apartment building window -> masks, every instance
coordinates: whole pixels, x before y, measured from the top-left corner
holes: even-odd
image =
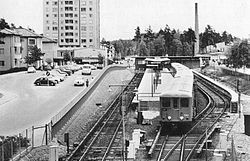
[[[0,37],[0,44],[5,44],[4,39],[4,37]]]
[[[4,61],[0,61],[0,66],[5,66],[5,62]]]
[[[89,11],[92,11],[92,8],[90,6]]]
[[[73,26],[65,26],[65,29],[68,30],[73,30]]]
[[[55,1],[51,4],[56,5],[57,5],[57,1]]]
[[[47,6],[46,8],[46,12],[49,12],[49,8]]]
[[[67,13],[66,12],[65,17],[73,17],[73,13]]]
[[[65,36],[73,36],[73,32],[67,32],[66,31]]]
[[[90,19],[92,16],[93,18],[93,14],[89,14]]]
[[[64,14],[61,14],[61,17],[64,17]]]
[[[61,36],[64,36],[64,33],[61,33]]]
[[[52,11],[53,12],[57,12],[58,11],[57,8],[53,8]]]
[[[89,5],[93,5],[93,1],[89,1]]]
[[[78,39],[75,39],[75,42],[78,42]]]
[[[50,30],[50,28],[51,27],[47,26],[47,30]]]
[[[93,26],[89,26],[89,30],[92,31],[93,31]]]
[[[86,39],[82,39],[82,43],[86,43]]]
[[[80,8],[82,9],[80,10],[85,12],[86,10],[86,8]]]
[[[65,20],[65,23],[73,23],[73,20]]]
[[[63,5],[63,1],[61,1],[62,6]]]
[[[78,36],[78,33],[75,33],[75,36]]]
[[[76,25],[78,22],[76,19],[75,21]]]
[[[53,25],[57,25],[57,22],[55,21],[52,22]]]
[[[60,8],[61,11],[63,11],[63,8]]]
[[[0,48],[0,55],[3,54],[4,54],[4,48]]]
[[[64,39],[61,39],[62,44],[64,41]]]
[[[23,51],[23,47],[21,45],[20,49],[20,53],[24,52]]]
[[[93,39],[89,39],[89,42],[93,42]]]
[[[85,18],[84,20],[80,21],[82,22],[82,24],[86,25],[87,22]]]
[[[93,20],[89,20],[89,24],[93,24]]]
[[[86,1],[82,1],[82,5],[86,5]]]
[[[14,50],[16,54],[17,52],[17,47],[14,47]]]
[[[49,20],[48,21],[47,19],[46,24],[49,24]]]
[[[74,14],[74,17],[78,17],[78,14]]]
[[[73,1],[65,1],[65,4],[73,4]]]
[[[53,17],[57,17],[57,14],[53,14]]]
[[[49,1],[46,1],[46,5],[49,5]]]
[[[49,14],[46,14],[46,17],[49,17]]]
[[[78,30],[78,26],[75,26],[75,30]]]
[[[65,11],[73,11],[73,7],[65,7]]]
[[[73,42],[73,39],[65,39],[66,43]]]
[[[61,31],[62,30],[65,28],[61,27]]]
[[[77,9],[79,8],[75,7],[75,11],[79,10]]]
[[[57,31],[58,28],[57,27],[53,27],[52,29],[53,31]]]
[[[36,40],[34,39],[29,38],[31,39],[28,40],[30,46],[31,45],[35,45],[36,44]]]
[[[87,27],[85,26],[83,26],[81,27],[83,31],[87,31]]]

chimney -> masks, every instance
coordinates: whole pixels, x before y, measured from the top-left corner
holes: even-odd
[[[195,3],[195,32],[196,40],[194,50],[194,55],[195,57],[198,53],[199,55],[199,30],[198,15],[198,3]]]

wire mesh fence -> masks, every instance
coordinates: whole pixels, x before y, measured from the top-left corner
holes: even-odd
[[[30,128],[26,129],[18,134],[17,135],[9,136],[0,136],[0,161],[3,161],[16,160],[24,155],[32,149],[32,148],[37,147],[43,145],[48,145],[48,144],[51,139],[51,124],[47,124],[43,126],[33,126]]]

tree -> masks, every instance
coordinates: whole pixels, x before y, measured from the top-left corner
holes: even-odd
[[[146,45],[144,41],[142,40],[139,45],[139,56],[148,56],[148,54],[146,53],[148,53]]]
[[[229,63],[233,65],[234,68],[237,68],[248,65],[247,62],[248,64],[249,58],[249,49],[247,43],[247,41],[242,41],[241,43],[237,44],[235,43],[232,47],[231,51],[232,51],[230,56],[229,59]]]
[[[181,56],[182,54],[183,49],[181,41],[177,39],[173,39],[172,45],[171,48],[171,52],[172,50],[171,56]]]
[[[72,61],[72,57],[69,51],[66,50],[63,54],[63,59],[65,62]]]
[[[166,54],[165,45],[165,41],[162,35],[160,35],[156,38],[158,39],[155,39],[153,43],[154,43],[155,54],[153,55],[158,56],[165,56]]]
[[[181,55],[186,56],[192,56],[193,54],[193,46],[191,45],[187,42],[183,42],[182,45],[183,43],[183,54]]]
[[[137,28],[135,30],[135,35],[133,41],[139,42],[141,38],[140,28],[138,25]]]
[[[35,44],[34,46],[30,46],[29,49],[29,54],[24,58],[26,63],[30,65],[31,65],[38,61],[39,60],[41,60],[41,57],[44,56],[44,53],[42,53],[40,48],[38,48]]]
[[[104,58],[102,54],[98,54],[98,62],[99,64],[103,64]]]
[[[4,20],[6,19],[1,18],[0,21],[0,30],[3,29],[8,28],[6,29],[10,29],[10,28],[9,24]]]

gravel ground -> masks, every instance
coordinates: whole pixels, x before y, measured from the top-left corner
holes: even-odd
[[[75,142],[80,141],[85,135],[83,134],[87,133],[99,116],[101,116],[105,109],[114,97],[118,94],[121,89],[117,87],[111,90],[113,91],[111,93],[108,89],[110,84],[118,84],[125,81],[132,79],[134,74],[127,70],[116,70],[108,73],[103,79],[96,89],[79,110],[76,115],[73,116],[64,127],[57,135],[57,139],[63,142],[64,133],[68,132],[70,139],[70,146]],[[31,151],[27,156],[22,159],[23,161],[34,160],[48,160],[49,156],[49,146],[44,146],[35,149]],[[63,146],[61,146],[59,152],[61,155],[59,156],[65,156],[66,152],[66,148]],[[96,106],[96,103],[102,103],[102,108]]]

